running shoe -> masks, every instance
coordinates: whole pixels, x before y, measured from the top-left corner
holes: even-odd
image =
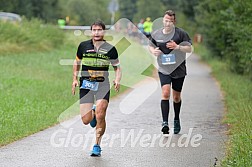
[[[174,120],[174,134],[178,134],[180,132],[181,128],[180,124],[180,120]]]
[[[96,127],[97,121],[95,115],[94,116],[94,117],[90,123],[90,125],[92,128]],[[96,106],[97,105],[93,105],[92,109],[95,113]]]
[[[100,146],[97,144],[96,143],[93,147],[93,151],[92,149],[90,156],[101,156],[101,151],[102,151]]]
[[[169,134],[169,132],[168,121],[167,123],[166,121],[162,123],[162,127],[161,132],[162,130],[163,134]]]

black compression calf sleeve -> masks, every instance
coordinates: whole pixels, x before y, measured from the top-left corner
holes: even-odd
[[[178,103],[173,102],[175,103],[173,103],[174,107],[174,109],[175,115],[174,120],[179,120],[179,117],[181,105],[181,101]]]
[[[163,121],[168,122],[169,108],[169,100],[161,100],[161,108]]]

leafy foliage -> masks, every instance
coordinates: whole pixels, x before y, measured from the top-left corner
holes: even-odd
[[[121,12],[120,17],[122,18],[126,18],[130,20],[133,20],[135,13],[137,13],[137,8],[136,4],[137,0],[130,0],[124,1],[126,0],[120,0],[119,2],[120,6],[119,4],[120,8],[120,14]]]
[[[214,52],[213,56],[219,57],[223,59],[228,63],[231,70],[237,73],[242,74],[251,74],[252,70],[252,50],[251,46],[252,40],[251,38],[252,34],[252,20],[250,19],[252,16],[252,4],[248,1],[244,1],[240,0],[232,1],[231,4],[229,0],[213,1],[209,0],[205,0],[199,4],[199,5],[196,9],[197,13],[196,15],[196,19],[201,28],[201,32],[205,35],[205,38],[209,48]]]
[[[237,0],[233,0],[231,4],[229,0],[214,1],[208,0],[199,3],[196,9],[196,20],[201,27],[201,31],[204,35],[209,48],[213,51],[214,55],[215,56],[225,60],[229,65],[230,69],[235,72],[241,74],[250,74],[252,69],[252,48],[249,46],[251,42],[252,30],[252,22],[250,18],[252,17],[252,4],[247,1]]]
[[[153,21],[155,19],[163,16],[164,12],[166,9],[165,7],[160,0],[152,1],[154,0],[138,0],[136,4],[137,8],[137,12],[134,16],[134,20],[137,21],[138,21],[142,18],[151,17]]]
[[[71,19],[75,20],[77,24],[82,25],[89,25],[93,23],[95,21],[93,20],[99,19],[103,20],[106,24],[110,24],[110,21],[111,15],[108,11],[107,9],[109,2],[108,0],[100,0],[92,1],[74,0],[70,0],[67,2],[67,6],[68,8],[66,10],[67,15],[70,16]]]
[[[63,34],[61,30],[56,27],[53,26],[48,24],[47,25],[43,25],[41,20],[35,19],[33,19],[29,21],[27,19],[23,18],[22,23],[18,24],[8,23],[10,22],[1,22],[0,27],[0,55],[8,53],[21,52],[38,51],[38,50],[42,51],[49,50],[59,47],[63,43],[65,35],[66,34]]]
[[[21,0],[23,1],[17,0],[7,0],[9,1],[4,0],[0,0],[0,7],[1,5],[0,11],[17,13],[18,14],[25,16],[25,17],[30,19],[35,17],[38,18],[39,18],[47,22],[52,22],[56,19],[60,17],[60,6],[58,5],[58,1],[60,0]]]

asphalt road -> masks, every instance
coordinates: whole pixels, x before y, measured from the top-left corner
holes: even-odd
[[[169,124],[172,133],[168,136],[163,136],[160,131],[161,127],[160,97],[161,91],[158,80],[154,79],[146,80],[135,86],[134,89],[116,98],[112,99],[107,114],[107,129],[103,139],[101,157],[90,157],[89,153],[93,144],[94,130],[89,126],[82,125],[79,116],[60,125],[45,130],[32,135],[21,140],[0,148],[0,166],[6,167],[19,166],[25,167],[32,166],[40,166],[99,167],[136,166],[175,167],[209,167],[219,163],[224,154],[226,137],[225,133],[226,129],[221,123],[224,112],[224,108],[221,94],[217,84],[210,74],[210,69],[205,65],[199,62],[197,57],[194,55],[189,58],[187,63],[188,67],[188,74],[184,84],[182,98],[181,123],[182,129],[179,135],[173,135],[173,109],[170,111]],[[141,91],[145,96],[146,100],[138,103],[141,99]]]

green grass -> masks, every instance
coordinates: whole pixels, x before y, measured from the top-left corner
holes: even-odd
[[[196,52],[200,55],[209,63],[212,68],[212,73],[215,78],[220,82],[221,88],[224,93],[226,109],[227,109],[226,115],[223,123],[227,124],[229,128],[229,139],[227,145],[226,156],[222,162],[221,166],[230,167],[239,167],[252,166],[252,82],[248,76],[243,76],[235,74],[229,71],[228,65],[223,61],[211,58],[210,52],[205,48],[201,46],[196,47]]]
[[[0,53],[1,55],[11,53],[18,53],[23,52],[25,53],[33,51],[48,51],[50,50],[61,46],[64,40],[65,35],[58,27],[51,25],[47,24],[43,24],[43,22],[37,19],[28,20],[24,18],[23,18],[21,23],[16,23],[4,22],[0,21]]]
[[[1,91],[0,98],[1,99],[0,104],[0,144],[2,145],[23,137],[48,127],[56,123],[58,115],[71,104],[77,101],[77,97],[72,97],[70,88],[72,79],[71,67],[63,66],[59,64],[60,59],[68,57],[72,54],[73,50],[74,49],[68,48],[64,50],[63,49],[42,53],[20,54],[0,56],[0,87]]]
[[[149,66],[146,70],[142,72],[142,76],[143,75],[151,77],[155,74],[152,73],[156,72],[157,69],[156,68],[153,64]]]
[[[0,131],[0,146],[5,145],[19,139],[54,125],[58,123],[62,120],[67,119],[72,116],[79,114],[78,105],[78,95],[74,96],[71,95],[72,73],[72,66],[63,66],[59,64],[61,59],[75,59],[76,51],[79,41],[87,39],[83,36],[75,37],[71,31],[70,33],[66,33],[68,41],[64,42],[61,47],[48,51],[34,50],[31,52],[25,52],[24,50],[19,54],[14,51],[6,54],[1,52],[0,57]],[[117,45],[118,52],[120,53],[120,59],[123,72],[123,78],[121,82],[122,86],[120,91],[122,92],[146,77],[142,73],[147,69],[151,74],[149,67],[151,63],[150,57],[145,49],[131,41],[123,40]],[[114,44],[117,44],[121,37],[117,36],[118,40],[110,42]],[[114,77],[113,69],[110,69],[111,73],[110,76],[112,80]],[[117,95],[113,89],[110,95],[114,96]],[[125,51],[125,44],[130,43],[130,44]]]

